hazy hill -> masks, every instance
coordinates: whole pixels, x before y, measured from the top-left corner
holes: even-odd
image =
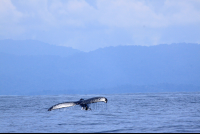
[[[41,55],[55,55],[64,57],[79,53],[81,52],[81,51],[74,49],[70,47],[58,46],[49,44],[34,40],[13,40],[7,39],[9,40],[0,40],[0,52],[17,55],[34,55],[32,56]]]
[[[57,55],[46,56],[44,55],[18,55],[4,53],[0,53],[0,94],[16,94],[20,95],[27,94],[72,94],[117,93],[151,92],[191,91],[200,91],[200,45],[196,44],[174,44],[170,45],[160,45],[148,47],[142,46],[123,46],[102,48],[88,53],[79,53],[72,55],[69,57],[61,57]]]

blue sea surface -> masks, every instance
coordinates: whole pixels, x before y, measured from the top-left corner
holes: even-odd
[[[74,132],[109,133],[125,133],[134,132],[132,133],[141,132],[139,133],[150,132],[174,133],[178,132],[185,133],[187,132],[196,133],[200,132],[200,93],[196,92],[194,93],[139,93],[131,94],[95,95],[66,95],[44,96],[0,96],[0,133],[7,133],[16,132],[24,133],[51,132],[63,132],[67,133],[69,132],[76,133]],[[81,110],[81,106],[77,106],[69,108],[64,108],[51,111],[47,111],[49,107],[58,103],[70,101],[76,101],[83,97],[85,99],[100,96],[106,97],[108,100],[107,104],[102,102],[91,105],[92,110],[90,111]]]

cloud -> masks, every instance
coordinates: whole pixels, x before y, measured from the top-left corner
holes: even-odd
[[[191,1],[183,0],[178,0],[174,1],[168,0],[165,3],[164,10],[163,8],[163,13],[168,19],[170,25],[184,25],[198,23],[200,22],[200,2],[192,0]]]
[[[100,15],[99,20],[101,23],[109,26],[124,27],[126,28],[133,27],[140,25],[144,25],[153,27],[154,26],[159,26],[162,24],[163,26],[163,23],[159,23],[162,18],[162,16],[157,15],[146,5],[141,1],[133,1],[129,0],[125,1],[120,0],[108,1],[107,2],[100,0],[99,2],[98,0],[99,13]]]
[[[152,27],[162,27],[171,25],[176,24],[187,24],[200,21],[200,9],[199,11],[200,4],[198,1],[192,0],[191,1],[185,0],[175,0],[177,1],[169,0],[163,1],[163,5],[159,5],[153,4],[155,5],[149,4],[148,0],[108,0],[110,1],[104,0],[96,0],[96,8],[90,5],[87,1],[83,0],[68,0],[64,1],[60,0],[19,0],[18,5],[25,10],[22,11],[26,18],[35,18],[46,24],[51,25],[61,24],[66,26],[70,25],[79,26],[83,26],[88,23],[92,23],[96,22],[102,25],[110,26],[123,27],[132,27],[140,25],[144,25]],[[15,10],[13,4],[9,1],[1,5],[12,5],[6,9],[11,9],[11,11]]]
[[[162,5],[157,5],[147,1],[148,0],[96,0],[96,8],[90,5],[87,1],[83,0],[65,0],[67,1],[59,0],[18,0],[16,6],[19,6],[20,12],[16,10],[16,8],[10,0],[1,0],[3,14],[1,10],[1,15],[7,16],[7,14],[14,15],[10,18],[17,19],[23,16],[25,20],[32,19],[36,22],[42,22],[46,25],[53,26],[74,26],[81,27],[90,23],[98,23],[99,25],[103,25],[111,27],[127,27],[127,28],[136,26],[143,25],[151,27],[165,27],[171,25],[178,24],[186,24],[195,23],[200,21],[200,9],[199,11],[200,3],[194,0],[187,1],[189,0],[165,0]],[[6,18],[5,21],[9,21]]]
[[[187,27],[187,29],[195,29],[194,25],[198,31],[200,25],[200,4],[199,0],[159,0],[155,1],[147,0],[76,0],[6,0],[0,0],[0,38],[30,39],[31,38],[37,39],[45,42],[70,46],[87,50],[91,48],[94,49],[110,45],[128,44],[132,45],[136,44],[141,45],[147,45],[145,44],[153,45],[165,42],[167,38],[163,37],[164,35],[170,36],[168,31],[176,33],[173,29],[181,29]],[[170,37],[171,42],[178,42],[174,37]],[[178,32],[177,36],[182,36],[180,32]],[[199,40],[195,38],[195,43]]]
[[[14,6],[10,0],[1,0],[0,3],[0,16],[1,20],[0,23],[6,23],[10,21],[17,22],[18,22],[21,17],[22,17],[22,13],[16,10],[15,6]]]
[[[137,1],[129,0],[123,1],[125,0],[112,0],[108,1],[104,0],[98,0],[97,2],[97,6],[99,10],[99,21],[103,24],[111,26],[124,27],[133,27],[143,25],[151,27],[164,27],[172,25],[181,25],[195,23],[200,22],[200,3],[193,1],[176,0],[176,1],[171,0],[167,0],[163,2],[163,4],[158,7],[158,5],[151,5],[151,6],[144,0]],[[196,8],[194,7],[198,4]]]
[[[3,35],[8,37],[9,35],[21,33],[22,31],[19,25],[18,24],[20,23],[20,19],[24,16],[23,15],[21,12],[17,11],[15,6],[14,6],[10,0],[0,0],[0,35]]]
[[[61,1],[53,1],[51,4],[49,9],[52,14],[53,14],[57,21],[61,26],[69,26],[82,27],[86,24],[89,23],[94,20],[95,16],[94,12],[95,12],[93,7],[89,5],[86,1],[82,0],[69,0],[65,2]]]

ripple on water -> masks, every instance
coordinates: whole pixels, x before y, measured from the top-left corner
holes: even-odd
[[[74,96],[70,95],[54,96],[1,96],[0,99],[0,129],[0,133],[29,132],[88,132],[111,133],[148,132],[200,132],[200,113],[198,108],[200,107],[200,93],[147,93],[149,94],[141,93],[136,94],[116,95],[106,95],[108,102],[106,105],[93,106],[93,110],[89,111],[81,110],[81,107],[76,107],[69,109],[66,108],[52,111],[46,111],[49,107],[57,103],[76,100],[82,98],[89,98],[95,96],[103,96],[101,95],[78,95]]]

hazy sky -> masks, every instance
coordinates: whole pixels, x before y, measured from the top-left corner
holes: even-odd
[[[0,0],[0,39],[13,39],[17,40],[32,39],[42,41],[47,43],[72,47],[84,51],[89,51],[108,46],[129,45],[150,45],[178,43],[182,42],[191,43],[200,43],[200,0]]]

